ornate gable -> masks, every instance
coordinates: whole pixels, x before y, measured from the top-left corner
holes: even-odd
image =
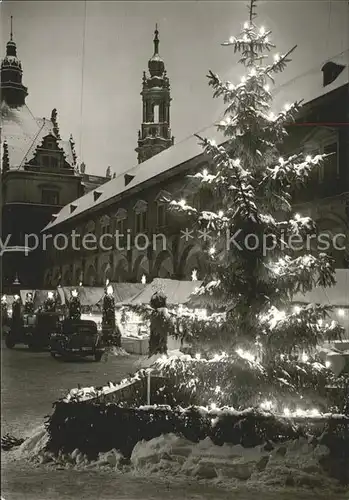
[[[27,168],[35,167],[45,171],[51,171],[64,169],[68,169],[73,170],[73,169],[66,160],[65,153],[60,143],[61,142],[54,134],[50,133],[43,137],[41,143],[36,147],[33,158],[29,161],[26,167]]]

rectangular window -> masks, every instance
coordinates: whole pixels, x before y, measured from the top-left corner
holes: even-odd
[[[59,203],[59,193],[56,191],[47,189],[43,189],[42,192],[42,197],[41,201],[43,204],[52,205],[58,205]]]
[[[58,160],[56,157],[47,155],[42,155],[42,165],[46,168],[57,168],[58,166]]]
[[[166,225],[166,207],[163,203],[159,203],[157,206],[157,224],[160,228],[161,227]]]
[[[339,173],[338,168],[338,160],[337,143],[335,142],[324,146],[323,151],[324,154],[328,154],[331,155],[324,159],[323,168],[323,182],[330,182],[337,178]]]
[[[147,212],[138,212],[140,213],[136,213],[136,221],[135,228],[137,234],[141,233],[145,231],[147,226]]]

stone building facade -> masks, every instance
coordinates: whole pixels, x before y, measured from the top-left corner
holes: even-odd
[[[28,254],[25,244],[25,234],[40,235],[40,231],[63,206],[79,197],[86,191],[77,161],[73,138],[64,141],[60,135],[56,108],[52,112],[50,118],[35,118],[25,101],[29,91],[22,82],[23,74],[22,66],[17,54],[17,46],[13,39],[12,18],[10,39],[6,46],[6,54],[1,63],[1,135],[0,139],[1,155],[1,230],[2,242],[7,245],[1,256],[1,281],[4,292],[9,293],[15,284],[30,288],[38,286],[42,279],[41,272],[42,252],[40,248]],[[97,183],[90,182],[89,189],[93,189],[103,181],[99,178]],[[104,176],[103,183],[109,179]]]
[[[66,250],[50,249],[47,253],[45,286],[72,285],[81,282],[86,285],[103,285],[106,279],[113,281],[140,281],[144,274],[149,282],[154,276],[189,280],[194,269],[199,279],[203,278],[205,272],[199,235],[187,238],[184,233],[188,221],[170,213],[165,202],[170,199],[185,199],[187,203],[199,208],[213,208],[216,201],[203,193],[199,196],[194,194],[192,174],[210,168],[209,162],[199,145],[196,137],[192,136],[158,154],[62,209],[46,228],[46,232],[60,247],[74,230],[79,236],[74,250],[69,246]],[[344,124],[349,121],[346,115],[348,107],[348,83],[333,85],[323,89],[321,96],[304,105],[296,124],[289,127],[289,135],[284,147],[284,154],[300,151],[314,155],[317,151],[333,153],[321,171],[311,179],[307,185],[294,193],[294,210],[304,215],[311,215],[322,230],[344,234],[349,242],[349,162],[348,129]],[[117,232],[126,236],[117,243],[106,236],[103,249],[99,244],[96,248],[82,248],[82,239],[84,235],[93,233],[99,240],[104,235]],[[338,268],[348,267],[344,251],[333,254]],[[219,142],[224,140],[214,128],[210,128],[204,135]],[[149,246],[142,251],[139,247],[146,244],[146,239],[143,235],[136,246],[135,235],[140,233],[148,235]],[[163,238],[159,234],[164,234],[166,244],[164,248]]]

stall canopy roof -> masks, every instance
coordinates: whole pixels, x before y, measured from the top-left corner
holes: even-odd
[[[22,303],[25,304],[26,298],[27,293],[32,293],[33,297],[34,306],[34,310],[41,306],[43,306],[44,302],[47,298],[49,292],[55,293],[55,290],[31,290],[27,289],[25,290],[20,290],[19,294],[21,299]]]
[[[202,281],[183,281],[159,278],[155,278],[150,284],[146,285],[144,289],[137,294],[130,300],[124,300],[123,303],[132,305],[145,304],[149,304],[152,296],[156,291],[161,291],[167,298],[167,305],[185,304],[188,301],[190,296],[202,283]]]
[[[101,299],[104,293],[104,287],[84,287],[71,286],[67,287],[58,287],[57,290],[60,296],[62,304],[66,304],[70,299],[71,295],[71,291],[75,289],[78,291],[79,295],[80,302],[82,306],[93,306],[97,304]]]

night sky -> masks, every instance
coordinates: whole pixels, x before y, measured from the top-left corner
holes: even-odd
[[[36,117],[50,116],[51,110],[56,106],[62,136],[68,138],[71,132],[74,137],[78,155],[86,164],[88,173],[103,174],[109,164],[117,174],[137,165],[136,152],[137,134],[141,121],[141,88],[142,74],[153,51],[153,33],[156,21],[160,28],[160,54],[164,59],[172,89],[171,128],[177,142],[213,123],[219,117],[222,106],[219,100],[214,100],[205,76],[210,68],[224,79],[239,82],[244,69],[236,64],[238,59],[230,48],[220,46],[221,42],[236,34],[247,17],[246,2],[231,1],[227,2],[210,1],[156,2],[28,1],[3,1],[1,5],[2,57],[9,37],[10,15],[14,15],[14,35],[24,72],[23,82],[29,89],[27,104]],[[280,85],[312,69],[324,61],[348,48],[348,29],[349,7],[347,1],[291,1],[260,1],[258,24],[273,30],[273,40],[277,46],[276,52],[283,53],[297,43],[298,48],[288,69],[278,77],[276,85]],[[281,88],[287,102],[287,87],[297,85],[297,80]],[[83,42],[85,8],[86,12],[85,38]]]

